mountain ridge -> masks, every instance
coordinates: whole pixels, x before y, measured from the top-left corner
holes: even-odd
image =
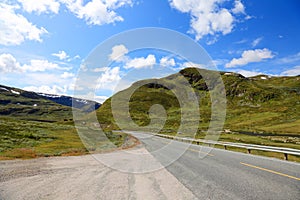
[[[1,85],[0,88],[0,160],[19,158],[23,159],[50,156],[77,155],[87,154],[89,150],[82,142],[77,128],[85,128],[86,123],[82,121],[75,127],[73,116],[74,111],[78,116],[83,117],[95,110],[94,107],[97,103],[92,101],[64,96],[43,94],[27,91],[12,87]],[[124,148],[131,144],[133,140],[125,134],[108,132],[101,136],[104,141],[99,145],[97,150],[102,151],[114,150],[109,145],[111,141],[118,148],[124,144]],[[93,131],[89,128],[96,128],[92,125],[88,123],[88,130]],[[78,107],[69,107],[72,105]]]
[[[46,103],[45,100],[47,100],[52,101],[47,103],[49,103],[53,102],[63,106],[72,107],[79,109],[85,112],[89,112],[93,111],[97,109],[101,106],[101,104],[97,102],[89,100],[76,98],[68,96],[62,95],[56,95],[43,93],[39,93],[31,91],[28,91],[17,88],[1,85],[0,86],[0,94],[2,97],[0,101],[0,104],[3,105],[12,104],[16,104],[16,106],[21,105],[25,105],[29,106],[30,105],[34,107],[37,107],[39,103],[43,102],[42,104]],[[4,114],[3,112],[1,113],[0,111],[0,114]],[[32,101],[29,100],[32,99]]]
[[[219,72],[225,87],[227,103],[227,113],[223,131],[220,138],[229,141],[255,143],[259,144],[274,143],[284,143],[288,146],[290,142],[291,148],[300,143],[300,76],[288,77],[274,77],[266,75],[260,75],[252,77],[245,77],[237,73],[229,72]],[[130,110],[130,115],[133,121],[140,126],[145,127],[150,123],[149,110],[153,104],[159,104],[166,108],[167,115],[167,119],[163,128],[160,132],[166,134],[177,134],[180,123],[180,107],[175,95],[163,86],[152,84],[143,85],[143,81],[139,81],[131,85],[139,84],[141,85],[132,95],[129,102]],[[201,119],[192,119],[200,122],[196,137],[203,138],[208,129],[211,118],[211,110],[210,93],[201,73],[210,73],[209,70],[191,68],[187,68],[176,73],[157,80],[168,81],[173,80],[174,82],[179,81],[182,75],[192,87],[199,98],[200,113]],[[104,129],[117,129],[119,128],[112,116],[111,112],[111,98],[108,98],[97,111],[98,118]],[[130,88],[115,94],[115,97],[125,95]],[[250,133],[254,133],[251,136],[247,137]],[[160,119],[159,115],[154,117]],[[157,81],[153,79],[154,84]]]

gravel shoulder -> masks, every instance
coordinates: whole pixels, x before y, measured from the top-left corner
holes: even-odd
[[[136,174],[137,173],[124,173],[106,166],[101,163],[91,155],[83,156],[57,157],[41,158],[30,160],[22,160],[0,161],[0,199],[28,200],[43,199],[72,199],[76,200],[89,199],[155,199],[196,199],[192,193],[164,168],[152,172]],[[133,153],[147,151],[142,145],[139,145],[127,151]]]

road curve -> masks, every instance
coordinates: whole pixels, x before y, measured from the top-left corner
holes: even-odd
[[[198,157],[210,150],[206,147],[201,147],[167,139],[158,137],[146,137],[142,134],[132,132],[133,135],[141,140],[149,152],[162,148],[167,144],[173,143],[174,149],[167,152],[164,156],[168,157],[177,152],[177,148],[189,148],[181,157],[166,168],[173,175],[199,199],[263,199],[278,199],[293,200],[300,199],[300,164],[267,157],[258,156],[218,149],[213,149],[202,159]],[[153,154],[155,158],[164,162],[163,156],[159,156]]]
[[[275,159],[216,149],[209,152],[207,148],[171,140],[137,132],[131,132],[135,137],[139,138],[142,144],[132,149],[126,151],[127,157],[119,152],[114,152],[103,154],[72,157],[63,157],[43,158],[28,160],[0,161],[0,199],[26,199],[30,200],[41,199],[86,199],[90,200],[97,199],[196,199],[275,199],[295,200],[300,199],[300,165],[296,163]],[[125,173],[115,170],[122,165],[134,171]],[[129,155],[142,155],[142,159],[132,159]],[[170,158],[179,158],[170,162]],[[141,173],[146,167],[148,171]],[[105,166],[109,160],[110,166]],[[151,171],[151,166],[157,170]]]

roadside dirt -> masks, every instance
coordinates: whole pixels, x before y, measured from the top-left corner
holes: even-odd
[[[115,170],[104,165],[97,160],[91,155],[83,156],[57,157],[41,158],[30,160],[20,160],[0,161],[0,199],[3,200],[11,199],[15,200],[56,199],[62,200],[66,199],[79,200],[86,199],[90,200],[97,199],[162,199],[196,199],[193,194],[172,175],[167,170],[163,168],[154,172],[137,174],[131,173],[125,173]],[[141,144],[130,150],[133,153],[147,150]]]

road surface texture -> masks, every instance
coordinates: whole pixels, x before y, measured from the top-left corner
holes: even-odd
[[[115,152],[106,154],[71,157],[57,157],[28,160],[0,161],[0,199],[73,199],[115,199],[204,199],[275,199],[295,200],[300,199],[300,164],[291,162],[217,149],[211,151],[207,148],[166,139],[133,132],[133,135],[141,140],[142,144],[132,149],[126,151],[126,155]],[[131,158],[135,155],[143,155],[142,158]],[[169,158],[180,158],[173,160]]]
[[[134,173],[123,173],[105,166],[102,164],[91,155],[86,156],[70,157],[63,157],[41,158],[32,160],[18,161],[4,161],[0,162],[0,200],[38,200],[42,199],[73,200],[80,200],[109,199],[113,200],[132,199],[198,199],[171,174],[165,168],[151,173],[132,174]],[[146,151],[141,145],[129,151],[133,153],[142,151]]]
[[[300,199],[300,164],[276,159],[217,149],[213,149],[206,155],[208,148],[188,144],[180,142],[157,137],[150,137],[141,140],[148,151],[152,151],[161,148],[169,143],[173,143],[173,146],[177,148],[172,151],[168,151],[164,156],[170,157],[178,149],[183,146],[189,146],[184,155],[165,168],[170,172],[199,199],[273,199],[288,199],[293,200]],[[159,160],[165,161],[161,156],[154,156]],[[203,159],[199,158],[202,154],[206,156]],[[137,132],[135,136],[141,138]]]

